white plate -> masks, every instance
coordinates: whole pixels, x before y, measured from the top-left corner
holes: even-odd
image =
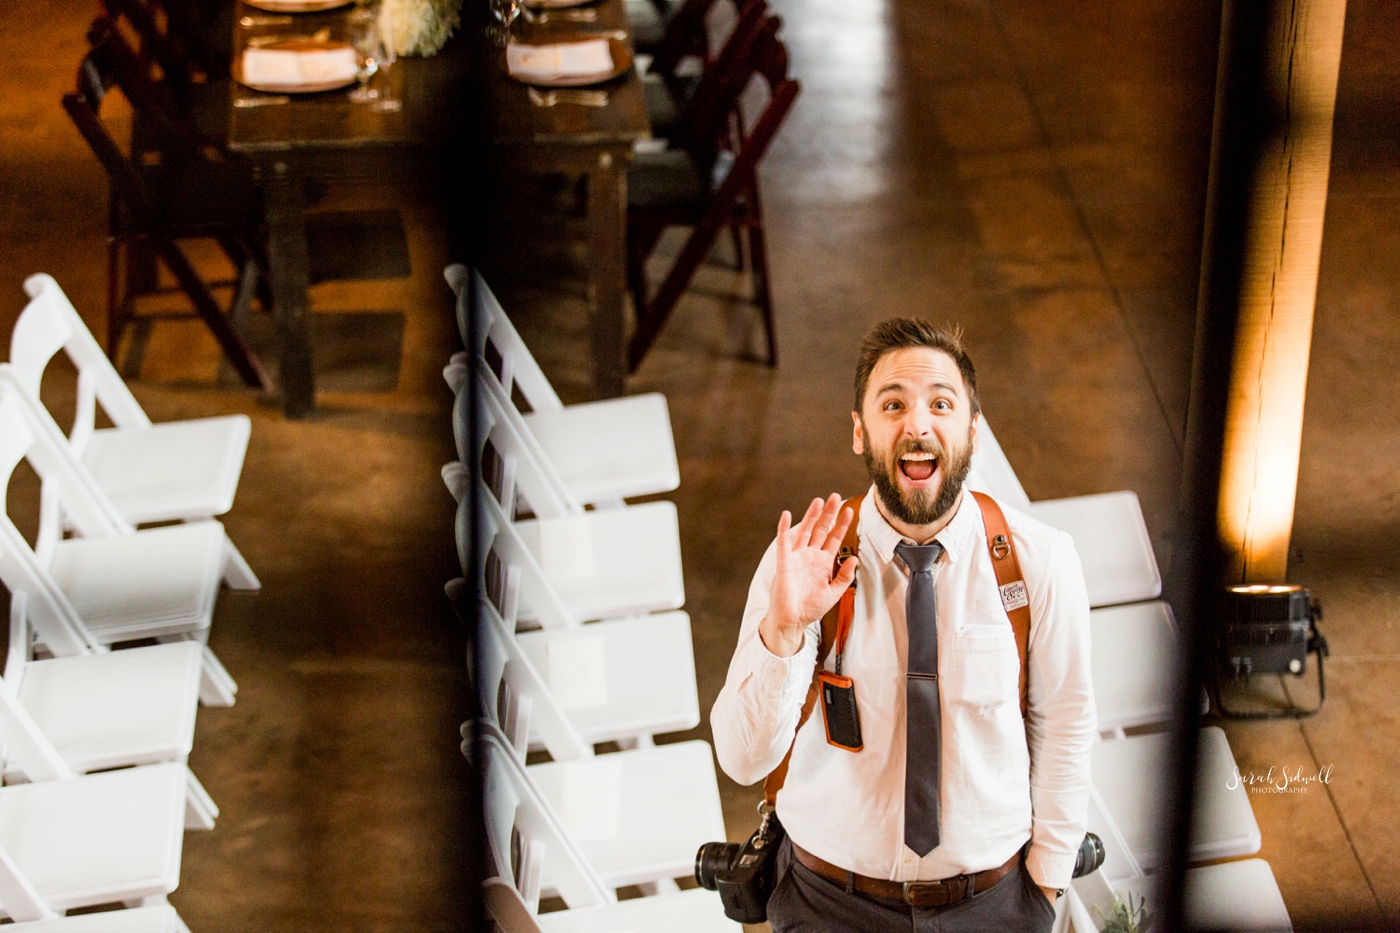
[[[354,0],[243,0],[246,5],[264,11],[282,13],[319,12],[337,9],[348,5]]]

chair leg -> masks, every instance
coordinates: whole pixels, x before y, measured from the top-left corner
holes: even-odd
[[[220,810],[193,773],[187,769],[185,831],[199,830],[203,831],[212,830]]]
[[[248,386],[272,392],[272,384],[256,357],[233,328],[209,292],[207,287],[176,244],[168,239],[161,239],[155,244],[160,256],[171,271],[220,345],[225,355]]]
[[[690,281],[695,271],[709,253],[724,222],[724,218],[708,217],[695,227],[689,239],[655,296],[638,316],[638,326],[629,344],[628,355],[629,372],[635,372],[661,330]]]
[[[201,680],[199,695],[200,703],[205,706],[229,707],[234,705],[237,685],[212,650],[205,644],[203,648]],[[197,641],[200,634],[194,633],[191,637]],[[207,629],[202,633],[207,639]],[[181,636],[176,636],[173,640],[180,640]],[[157,639],[162,642],[167,639]]]
[[[255,591],[261,589],[261,583],[241,553],[227,536],[225,536],[226,558],[223,579],[230,589]]]
[[[751,186],[745,197],[747,209],[747,224],[756,299],[762,313],[767,341],[769,367],[777,367],[776,336],[766,253],[766,241],[757,178],[755,177]]]
[[[741,273],[745,271],[745,261],[741,231],[741,224],[736,222],[730,225],[731,242],[735,258],[735,265],[736,271]]]
[[[107,269],[107,322],[106,345],[107,356],[111,360],[116,360],[122,330],[125,322],[123,318],[124,307],[120,307],[120,265],[122,258],[121,241],[116,237],[111,237],[108,242]]]

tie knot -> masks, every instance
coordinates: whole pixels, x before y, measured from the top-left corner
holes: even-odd
[[[911,573],[930,572],[932,568],[943,552],[943,546],[936,541],[929,544],[920,546],[902,542],[896,545],[895,552],[904,562]]]

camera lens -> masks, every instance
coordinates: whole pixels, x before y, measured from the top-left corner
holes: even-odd
[[[1074,878],[1082,877],[1095,871],[1102,865],[1105,858],[1105,851],[1101,840],[1095,833],[1087,833],[1078,852],[1073,873]]]
[[[711,890],[717,890],[716,872],[731,868],[741,849],[741,843],[709,842],[701,846],[697,853],[695,865],[695,879],[701,887]]]

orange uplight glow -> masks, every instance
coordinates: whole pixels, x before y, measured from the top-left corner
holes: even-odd
[[[1333,120],[1345,11],[1345,0],[1301,0],[1271,39],[1277,96],[1287,102],[1288,125],[1280,127],[1271,150],[1259,161],[1253,182],[1250,230],[1228,406],[1218,517],[1219,532],[1228,560],[1226,582],[1276,581],[1285,578],[1294,511],[1308,365],[1328,181]]]

